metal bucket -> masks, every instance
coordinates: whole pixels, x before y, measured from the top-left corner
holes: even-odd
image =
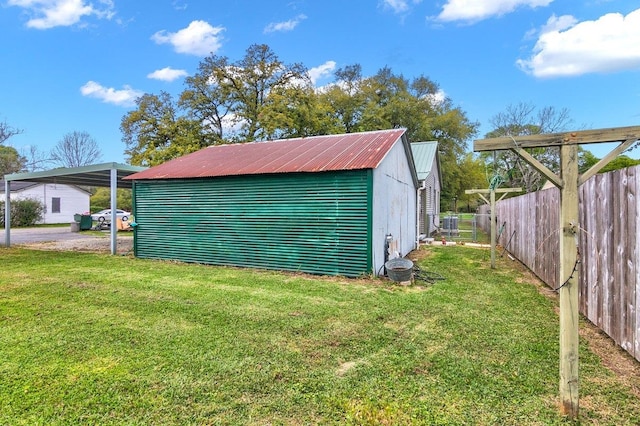
[[[386,267],[388,277],[392,280],[398,282],[402,282],[411,281],[413,270],[413,263],[411,260],[403,258],[397,258],[389,260],[385,264],[385,269]]]

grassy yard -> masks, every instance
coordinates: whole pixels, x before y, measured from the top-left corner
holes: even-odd
[[[488,268],[488,251],[462,247],[424,247],[420,267],[446,277],[432,285],[399,286],[383,280],[353,280],[153,261],[100,254],[42,251],[14,248],[1,250],[0,299],[0,425],[138,424],[179,425],[198,424],[261,425],[272,424],[433,425],[437,424],[514,425],[573,424],[558,415],[558,340],[556,300],[542,295],[527,273],[514,268],[513,262],[499,258],[497,270]],[[606,368],[583,340],[581,344],[581,403],[580,424],[633,425],[640,424],[640,401],[623,379]]]

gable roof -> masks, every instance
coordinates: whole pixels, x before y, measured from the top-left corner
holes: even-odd
[[[125,178],[129,180],[192,178],[300,172],[315,172],[366,169],[375,169],[398,140],[402,140],[411,165],[411,154],[405,134],[405,129],[388,130],[334,135],[318,136],[239,144],[218,145],[205,148],[140,172]]]
[[[438,142],[434,141],[429,141],[425,142],[417,142],[411,143],[411,147],[415,163],[416,171],[419,180],[424,180],[432,170],[437,153]]]

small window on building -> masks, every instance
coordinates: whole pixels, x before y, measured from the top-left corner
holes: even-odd
[[[51,210],[52,213],[60,213],[61,211],[61,199],[58,197],[52,197]]]

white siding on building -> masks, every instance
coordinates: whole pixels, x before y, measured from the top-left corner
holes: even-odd
[[[89,212],[90,208],[90,194],[87,192],[77,187],[63,184],[37,184],[17,191],[11,190],[11,200],[15,200],[28,198],[40,201],[45,206],[45,211],[41,223],[46,224],[69,223],[74,221],[74,215]],[[60,207],[55,212],[54,207]]]
[[[379,167],[373,170],[373,218],[372,222],[373,260],[374,270],[378,273],[384,264],[384,243],[387,235],[391,234],[391,249],[398,254],[392,254],[391,258],[406,255],[416,248],[417,235],[416,212],[417,204],[415,187],[411,172],[411,168],[401,140],[399,140],[389,152]]]

